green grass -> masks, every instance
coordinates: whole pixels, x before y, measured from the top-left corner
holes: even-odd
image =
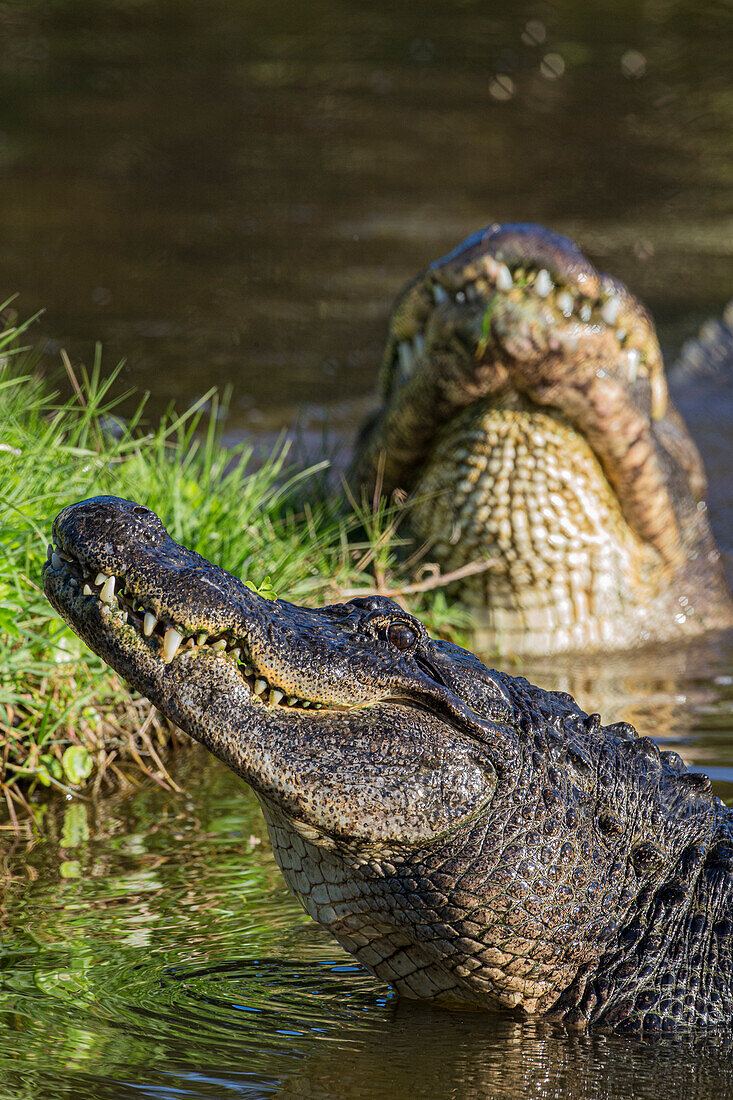
[[[0,332],[0,665],[0,794],[12,823],[44,787],[94,791],[106,783],[137,782],[141,771],[170,784],[160,750],[187,742],[79,641],[44,600],[40,578],[54,516],[69,502],[104,493],[136,499],[158,512],[172,536],[260,589],[307,605],[336,600],[363,590],[394,591],[415,582],[415,550],[399,534],[405,508],[398,504],[367,507],[353,501],[345,506],[325,480],[323,464],[302,471],[289,467],[286,445],[258,464],[247,444],[225,450],[221,443],[223,418],[217,393],[211,392],[181,416],[171,410],[158,424],[146,425],[142,397],[133,416],[120,417],[118,387],[120,366],[105,377],[99,353],[90,371],[75,372],[64,359],[75,395],[65,402],[37,372],[32,355],[18,347],[23,327]],[[420,581],[408,601],[434,631],[449,636],[464,624],[459,613],[452,611],[441,587],[421,591]]]

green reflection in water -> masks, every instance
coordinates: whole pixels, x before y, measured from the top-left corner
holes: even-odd
[[[256,800],[233,775],[195,748],[175,775],[188,794],[174,795],[151,786],[95,808],[76,803],[48,810],[46,837],[29,843],[3,841],[4,902],[0,916],[0,1097],[111,1096],[215,1097],[284,1095],[332,1098],[428,1096],[483,1097],[674,1097],[683,1083],[688,1096],[705,1096],[733,1089],[733,1063],[728,1048],[704,1037],[642,1044],[603,1035],[575,1036],[542,1024],[477,1012],[458,1013],[401,1003],[343,952],[302,911],[285,889],[273,860]],[[72,855],[79,865],[79,876],[65,878],[63,868]],[[730,722],[731,702],[723,693],[717,703]]]

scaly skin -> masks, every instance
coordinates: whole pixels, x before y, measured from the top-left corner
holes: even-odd
[[[687,772],[676,753],[663,753],[625,724],[602,727],[598,715],[587,715],[565,694],[542,691],[523,680],[487,668],[458,646],[431,640],[421,624],[388,599],[373,597],[314,610],[260,598],[232,575],[173,542],[154,513],[130,502],[102,496],[64,509],[54,524],[55,549],[44,569],[45,594],[79,636],[169,717],[240,775],[258,794],[283,874],[308,911],[371,971],[407,997],[546,1015],[580,1028],[590,1023],[636,1031],[727,1025],[733,1006],[733,815],[713,793],[707,776]]]
[[[493,567],[454,583],[451,593],[471,608],[478,646],[523,656],[628,647],[671,639],[733,624],[733,607],[706,514],[704,472],[699,454],[669,396],[654,326],[645,309],[621,283],[596,271],[571,241],[535,225],[490,226],[432,265],[404,290],[394,308],[384,362],[381,409],[363,428],[350,478],[356,492],[407,490],[413,499],[411,520],[417,540],[429,543],[428,556],[446,572],[489,558]]]

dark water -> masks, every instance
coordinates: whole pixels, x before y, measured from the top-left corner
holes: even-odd
[[[3,212],[3,297],[17,291],[22,314],[47,309],[36,330],[51,368],[61,346],[88,360],[100,339],[109,364],[126,356],[124,383],[150,389],[155,412],[173,397],[182,405],[214,384],[233,386],[231,432],[266,441],[299,419],[312,452],[326,423],[337,439],[347,438],[370,401],[391,296],[412,273],[483,223],[499,219],[539,220],[577,237],[599,264],[626,279],[652,305],[668,353],[733,294],[733,10],[728,3],[450,3],[237,3],[220,0],[0,0],[0,202]],[[733,1062],[727,1046],[704,1038],[642,1044],[601,1036],[576,1036],[487,1014],[457,1014],[400,1004],[306,919],[279,880],[254,800],[222,768],[195,754],[176,772],[185,796],[150,787],[101,807],[76,803],[46,813],[41,840],[0,835],[0,1097],[406,1097],[704,1097],[733,1095]],[[524,669],[541,683],[567,687],[608,720],[625,717],[713,775],[720,795],[733,797],[733,640],[720,638],[625,659],[545,663]],[[727,390],[713,383],[680,396],[709,466],[711,512],[725,550],[733,550],[732,400]]]
[[[0,200],[3,211],[3,296],[18,292],[23,315],[43,309],[51,366],[61,344],[88,360],[100,340],[110,365],[125,356],[128,382],[152,391],[154,411],[174,397],[183,405],[212,385],[233,384],[232,428],[273,433],[301,417],[314,438],[324,418],[340,432],[354,428],[374,384],[391,297],[408,277],[478,227],[494,220],[535,220],[576,236],[597,262],[627,280],[653,307],[669,350],[733,295],[733,10],[728,2],[520,0],[516,3],[316,0],[308,4],[222,0],[0,0]]]

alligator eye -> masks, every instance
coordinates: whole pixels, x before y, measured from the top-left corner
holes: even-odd
[[[388,639],[399,650],[405,651],[412,647],[417,640],[417,633],[411,625],[405,622],[398,621],[390,624],[388,631]]]

